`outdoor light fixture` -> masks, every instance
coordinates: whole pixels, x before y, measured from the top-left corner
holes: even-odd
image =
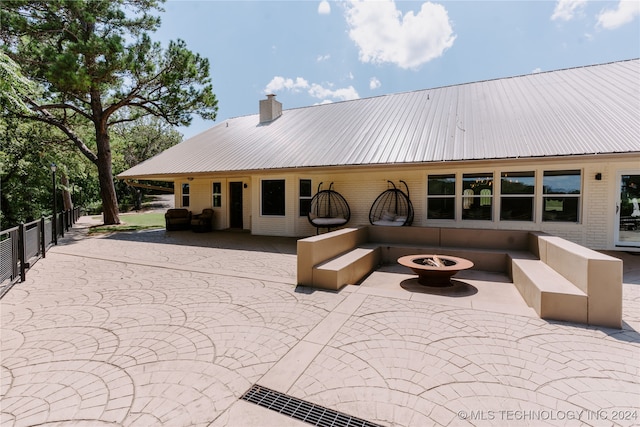
[[[602,178],[602,174],[600,173],[596,173],[595,178],[597,180],[601,180]]]
[[[56,189],[56,175],[57,167],[55,163],[51,163],[50,168],[52,173],[53,195],[53,209],[52,224],[53,244],[57,245],[57,212]]]

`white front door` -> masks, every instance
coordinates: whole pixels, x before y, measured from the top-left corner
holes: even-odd
[[[640,248],[640,169],[633,171],[624,171],[618,174],[618,182],[620,185],[620,195],[617,202],[616,209],[615,245],[619,247]]]

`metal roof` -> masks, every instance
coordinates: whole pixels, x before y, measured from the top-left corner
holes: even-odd
[[[310,167],[392,164],[491,159],[525,158],[603,153],[640,153],[640,59],[624,61],[423,90],[287,110],[277,119],[267,124],[259,124],[259,114],[229,119],[120,174],[120,178],[140,178],[216,172]]]

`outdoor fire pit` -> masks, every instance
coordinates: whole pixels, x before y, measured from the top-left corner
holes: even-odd
[[[429,255],[410,255],[399,258],[398,263],[409,268],[419,276],[418,281],[421,285],[430,286],[446,286],[450,285],[451,277],[461,270],[470,269],[474,264],[470,260],[451,256],[427,254]]]

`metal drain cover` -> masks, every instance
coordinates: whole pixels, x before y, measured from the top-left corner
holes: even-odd
[[[256,384],[251,387],[241,398],[241,399],[310,424],[315,426],[328,427],[383,427],[383,426],[327,408],[278,392]]]

